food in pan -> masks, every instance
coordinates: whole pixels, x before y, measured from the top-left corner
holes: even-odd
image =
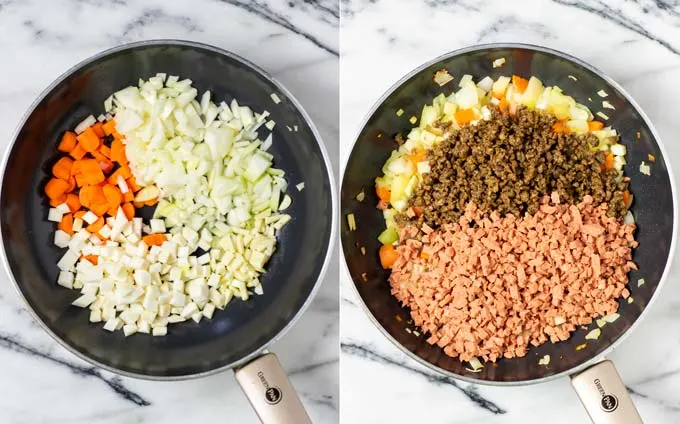
[[[635,225],[629,209],[634,198],[628,189],[629,177],[623,175],[626,151],[615,130],[595,118],[590,110],[555,87],[545,87],[538,78],[500,77],[495,81],[488,76],[477,83],[467,74],[459,82],[459,90],[448,96],[441,94],[423,109],[418,125],[405,137],[397,136],[398,147],[383,166],[383,175],[376,179],[376,190],[387,227],[380,235],[379,257],[383,268],[391,269],[390,282],[393,295],[410,310],[413,323],[427,334],[428,342],[440,346],[447,355],[472,363],[525,356],[531,346],[566,340],[579,327],[588,325],[601,316],[610,320],[617,312],[619,298],[629,298],[627,272],[638,267],[632,260]]]
[[[263,126],[272,131],[275,122],[268,120],[268,112],[256,113],[234,100],[230,103],[213,104],[208,91],[197,101],[198,92],[190,80],[159,74],[147,80],[117,92],[104,102],[107,116],[89,117],[71,131],[65,133],[58,147],[61,155],[52,168],[53,177],[46,183],[45,192],[50,204],[48,219],[59,224],[53,239],[56,246],[67,249],[59,263],[58,284],[82,293],[72,304],[90,309],[90,322],[105,322],[104,329],[111,331],[122,329],[127,337],[137,332],[165,335],[169,324],[212,317],[216,308],[222,309],[235,297],[246,300],[254,293],[264,293],[259,278],[276,248],[276,235],[292,217],[282,212],[292,204],[284,171],[273,167],[273,155],[267,152],[272,143],[272,134],[260,141],[257,130]],[[139,207],[154,206],[153,218],[146,223],[139,214]]]

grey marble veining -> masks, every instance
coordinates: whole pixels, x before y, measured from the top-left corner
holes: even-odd
[[[344,164],[363,118],[375,101],[401,77],[424,62],[447,52],[474,44],[497,42],[519,42],[549,46],[576,56],[599,68],[623,85],[648,114],[662,137],[677,177],[680,170],[680,122],[675,105],[680,94],[680,3],[672,0],[613,1],[609,0],[528,0],[519,2],[499,0],[405,0],[397,2],[386,0],[343,0],[341,6],[341,95],[340,155]],[[501,424],[522,422],[528,424],[569,424],[590,422],[566,378],[531,386],[504,388],[470,384],[446,378],[414,362],[386,340],[367,318],[353,292],[343,264],[341,270],[342,422],[363,423]],[[659,300],[635,332],[611,355],[643,417],[649,423],[680,423],[680,307],[679,264],[677,257]]]
[[[0,70],[0,149],[4,152],[22,115],[38,94],[56,77],[86,57],[119,44],[145,39],[176,38],[203,42],[227,49],[245,57],[263,68],[289,88],[308,111],[321,132],[334,165],[337,170],[339,9],[333,0],[253,1],[240,0],[144,1],[120,0],[0,0],[0,53],[3,58]],[[3,269],[0,273],[0,423],[5,424],[146,424],[195,422],[256,423],[257,419],[229,372],[201,379],[181,382],[161,383],[122,378],[95,368],[71,355],[43,332],[26,311]],[[308,311],[291,331],[271,348],[291,374],[291,378],[316,423],[338,423],[338,265],[335,259],[331,264],[324,284]]]

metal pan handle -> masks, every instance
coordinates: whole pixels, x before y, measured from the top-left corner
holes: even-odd
[[[644,424],[625,387],[613,363],[607,359],[588,368],[580,373],[571,376],[571,383],[594,424]]]
[[[274,353],[268,353],[261,356],[235,371],[235,377],[256,413],[263,424],[311,424],[311,421],[288,377]]]

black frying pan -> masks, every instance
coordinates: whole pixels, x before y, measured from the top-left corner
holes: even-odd
[[[415,360],[437,371],[470,382],[499,385],[513,385],[535,383],[584,370],[602,358],[630,333],[653,300],[667,272],[675,244],[676,214],[674,181],[659,138],[646,116],[621,87],[594,68],[577,59],[562,53],[536,46],[501,44],[478,46],[446,54],[412,71],[383,96],[369,114],[358,136],[345,168],[341,191],[341,215],[354,213],[359,231],[349,231],[347,225],[342,225],[341,238],[345,260],[356,290],[372,320],[391,341]],[[426,343],[427,334],[419,336],[407,331],[410,314],[391,294],[387,278],[389,274],[379,266],[377,237],[384,228],[382,214],[375,206],[378,200],[374,190],[374,178],[380,175],[382,165],[396,146],[393,140],[396,133],[406,134],[412,126],[408,121],[409,116],[419,116],[423,106],[441,92],[448,94],[458,89],[457,84],[463,74],[471,74],[477,81],[488,75],[495,79],[501,75],[537,76],[547,86],[556,85],[595,112],[601,109],[602,99],[595,93],[603,89],[610,95],[606,98],[617,110],[605,110],[610,119],[606,122],[620,133],[628,151],[625,174],[632,177],[630,186],[635,199],[632,209],[638,227],[636,238],[640,243],[633,256],[641,268],[629,275],[634,303],[621,301],[618,320],[604,327],[600,338],[595,342],[589,341],[587,349],[576,350],[595,323],[587,330],[579,330],[567,341],[555,344],[549,343],[533,349],[523,358],[503,359],[477,373],[466,370],[467,365],[444,354],[441,348]],[[442,88],[432,81],[435,72],[445,67],[456,80]],[[639,165],[651,152],[656,158],[649,177],[640,174]],[[552,357],[548,367],[538,365],[538,359],[547,354]],[[508,61],[504,66],[494,69],[491,61],[503,57]],[[354,197],[364,188],[367,195],[363,202],[358,202]],[[642,277],[647,283],[638,288],[635,282]],[[364,257],[357,246],[364,246],[368,252]],[[399,109],[405,110],[401,118],[394,113]],[[621,385],[621,398],[628,397]]]
[[[241,367],[256,357],[291,326],[309,304],[321,281],[329,260],[335,225],[335,197],[330,165],[317,131],[299,104],[286,89],[252,64],[224,50],[196,43],[166,40],[136,43],[108,50],[72,68],[44,91],[26,115],[6,156],[0,203],[1,232],[6,265],[27,305],[46,331],[76,355],[100,367],[127,376],[163,380],[203,376],[228,368]],[[62,134],[90,114],[103,113],[103,102],[111,93],[160,72],[191,79],[199,92],[210,90],[217,101],[235,99],[257,111],[268,110],[276,122],[272,150],[276,167],[285,170],[294,202],[288,212],[294,218],[280,233],[277,249],[261,279],[265,295],[252,297],[246,302],[233,300],[225,311],[216,311],[214,319],[170,325],[167,337],[134,336],[125,338],[121,332],[110,333],[88,321],[88,311],[69,305],[79,294],[57,285],[57,261],[64,252],[53,245],[54,224],[46,220],[48,207],[42,192],[57,154],[56,146]],[[282,101],[276,105],[270,96],[276,92]],[[298,193],[294,185],[305,182],[304,190]],[[255,392],[265,394],[262,382]],[[287,126],[299,128],[297,132],[287,130]],[[282,401],[278,408],[287,407]]]

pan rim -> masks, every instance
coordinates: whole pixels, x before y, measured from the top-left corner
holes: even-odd
[[[215,374],[242,366],[264,353],[270,345],[281,339],[298,321],[316,297],[329,268],[338,229],[338,199],[332,165],[322,137],[307,112],[298,100],[282,83],[258,66],[246,59],[230,51],[205,43],[187,40],[168,38],[170,39],[153,39],[127,43],[108,48],[82,60],[62,73],[39,94],[22,117],[4,154],[0,166],[0,188],[4,182],[6,167],[10,156],[20,132],[37,107],[49,93],[74,73],[88,65],[113,54],[148,46],[179,46],[207,50],[225,56],[242,64],[248,69],[269,81],[293,104],[310,129],[321,152],[331,190],[331,223],[330,234],[323,263],[313,287],[304,303],[280,331],[263,344],[255,348],[248,354],[238,360],[209,370],[188,374],[166,376],[145,374],[123,370],[101,362],[78,350],[54,333],[50,327],[41,319],[25,297],[9,265],[2,232],[0,226],[0,259],[25,308],[42,329],[68,351],[83,360],[97,367],[121,376],[150,381],[180,381],[200,378]],[[2,194],[0,189],[0,200]]]
[[[478,44],[451,51],[438,56],[411,70],[386,90],[367,112],[356,131],[351,147],[343,161],[340,186],[342,189],[347,165],[361,134],[369,120],[381,105],[400,87],[411,78],[440,61],[467,53],[500,48],[529,50],[550,54],[570,61],[597,75],[612,87],[619,91],[640,115],[657,142],[667,168],[671,189],[673,209],[673,229],[668,257],[659,282],[648,303],[640,315],[622,335],[599,354],[573,367],[555,374],[529,380],[507,381],[483,380],[455,373],[441,368],[425,360],[409,350],[396,340],[378,321],[372,313],[359,293],[354,280],[351,275],[343,247],[342,261],[345,273],[351,283],[351,289],[363,311],[372,323],[390,342],[411,359],[433,371],[464,382],[489,386],[510,387],[525,386],[547,382],[578,373],[603,360],[629,336],[646,316],[658,297],[666,282],[677,245],[678,217],[678,197],[675,179],[666,149],[658,132],[645,112],[625,89],[601,70],[574,56],[549,47],[525,43],[502,42]]]

